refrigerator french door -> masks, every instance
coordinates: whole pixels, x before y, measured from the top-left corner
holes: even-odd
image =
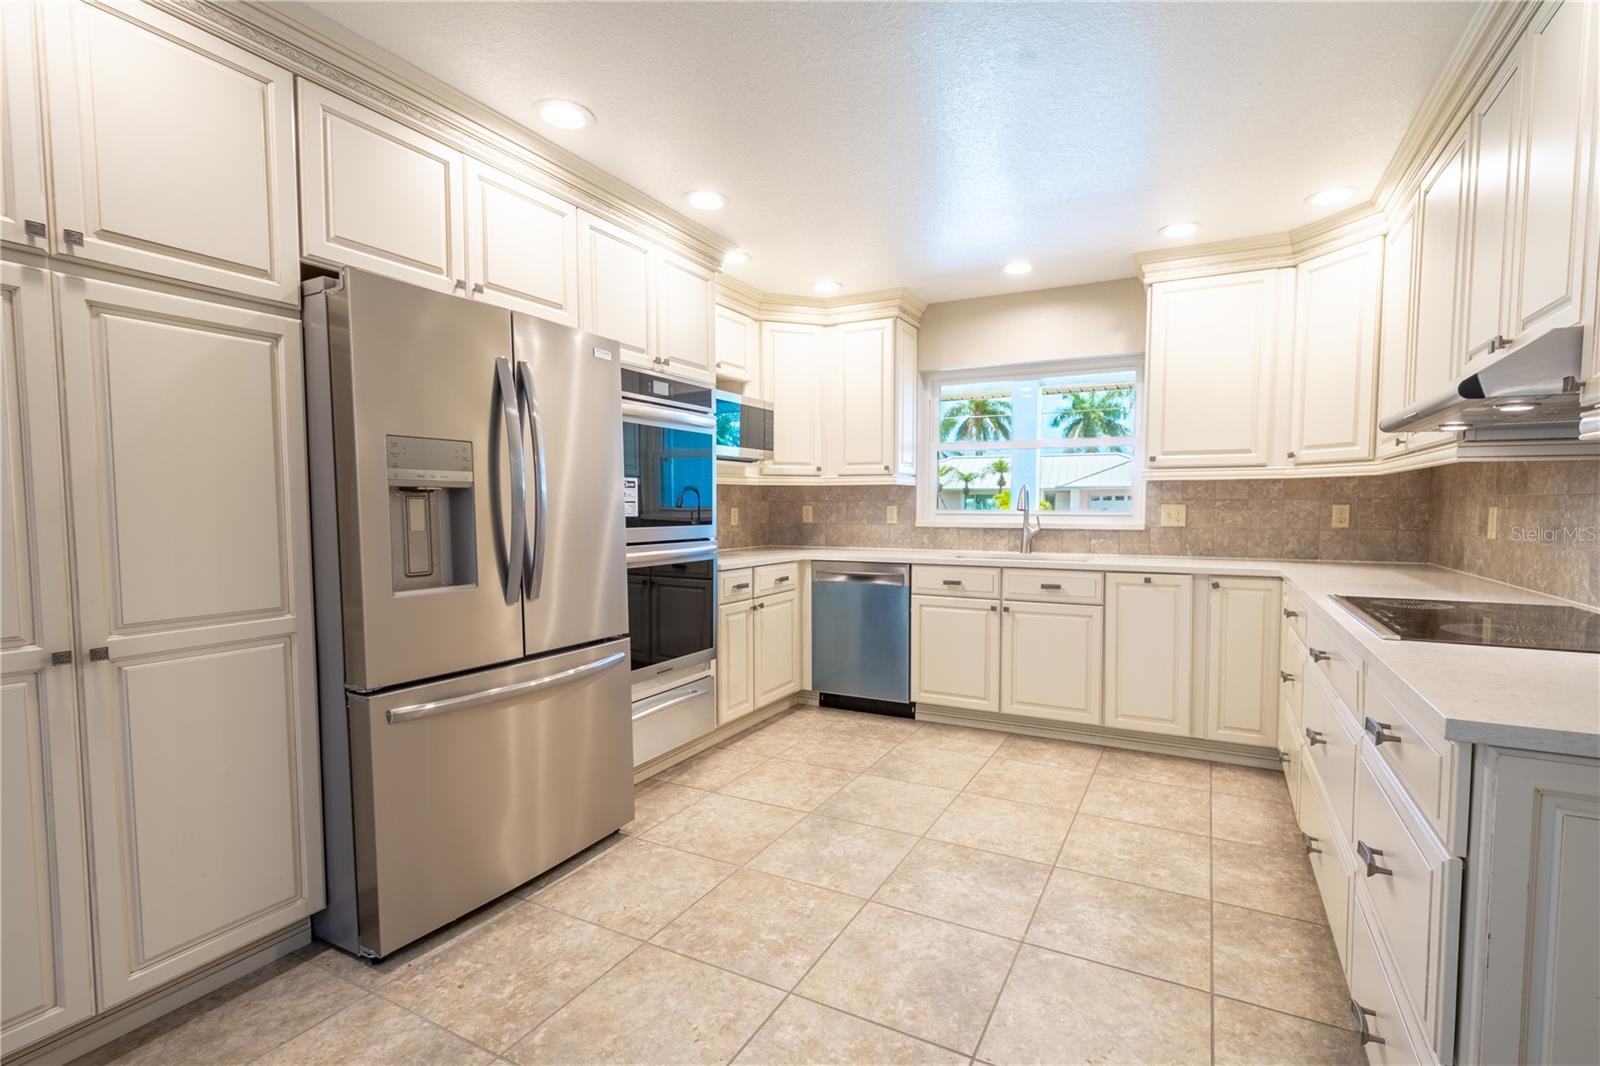
[[[624,526],[614,486],[621,466],[618,345],[611,341],[477,302],[347,268],[336,278],[307,282],[304,300],[329,906],[314,922],[317,935],[358,954],[381,956],[510,890],[632,818]]]

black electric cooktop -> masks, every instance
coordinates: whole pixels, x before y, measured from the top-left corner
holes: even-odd
[[[1600,613],[1562,605],[1350,596],[1333,597],[1376,635],[1384,639],[1600,653]]]

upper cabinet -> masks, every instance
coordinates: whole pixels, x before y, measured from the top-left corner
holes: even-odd
[[[49,247],[48,202],[43,105],[43,71],[39,58],[41,42],[40,25],[43,8],[29,3],[0,3],[0,93],[4,136],[0,138],[0,166],[5,176],[0,181],[0,239],[46,251]]]
[[[1279,300],[1283,271],[1273,269],[1156,283],[1150,287],[1148,353],[1150,463],[1154,469],[1202,467],[1264,467],[1270,462],[1274,370],[1281,357]]]
[[[1403,409],[1409,400],[1409,371],[1412,355],[1412,284],[1414,279],[1415,239],[1415,200],[1394,223],[1384,238],[1377,384],[1377,413],[1380,418]],[[1385,434],[1379,431],[1375,454],[1380,460],[1404,448],[1404,435]]]
[[[1464,285],[1465,303],[1463,362],[1467,366],[1499,350],[1510,332],[1508,290],[1512,272],[1513,207],[1518,183],[1522,92],[1521,51],[1510,56],[1474,109],[1470,122],[1471,190]]]
[[[656,316],[655,354],[671,374],[709,381],[714,378],[713,354],[714,280],[712,272],[682,257],[656,248],[652,264],[655,272]]]
[[[48,246],[56,254],[274,301],[298,304],[293,89],[291,73],[150,6],[77,3],[46,6],[47,87],[54,228]],[[8,98],[8,141],[21,114],[20,142],[6,147],[10,158],[30,152],[28,115],[37,116],[37,80],[30,84],[26,38],[11,40],[13,27],[26,27],[30,5],[7,5],[6,46]],[[41,222],[36,154],[21,169],[22,179],[5,211],[22,211],[26,221]]]
[[[813,476],[822,474],[822,383],[825,328],[816,325],[781,323],[763,323],[761,328],[762,342],[762,376],[770,395],[775,396],[773,457],[762,464],[762,474],[786,476]]]
[[[1462,330],[1459,297],[1466,209],[1468,130],[1463,125],[1423,181],[1418,209],[1419,250],[1414,312],[1415,328],[1410,391],[1413,400],[1421,400],[1445,390],[1455,378],[1461,362],[1457,357]]]
[[[914,469],[913,402],[908,411],[904,399],[909,388],[914,401],[915,332],[899,320],[887,319],[838,325],[830,328],[829,365],[825,374],[824,412],[825,474],[841,478],[890,475]]]
[[[578,326],[578,210],[557,196],[469,157],[465,165],[466,197],[466,259],[473,297],[573,327]]]
[[[1374,239],[1308,260],[1297,267],[1295,289],[1295,329],[1290,448],[1287,457],[1296,465],[1363,460],[1373,457],[1374,413],[1379,287],[1384,251],[1382,239]]]
[[[743,386],[744,395],[759,397],[760,337],[759,323],[748,315],[728,307],[717,306],[715,310],[714,335],[715,378]]]

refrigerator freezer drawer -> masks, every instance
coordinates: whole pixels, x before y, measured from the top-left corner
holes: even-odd
[[[363,951],[382,956],[509,891],[619,828],[633,817],[628,641],[623,639],[374,696],[349,698],[359,939]]]
[[[711,731],[717,725],[713,679],[708,677],[657,694],[632,704],[634,763],[636,767],[677,748]]]

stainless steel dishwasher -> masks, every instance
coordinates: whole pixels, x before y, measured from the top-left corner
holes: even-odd
[[[812,688],[828,703],[903,714],[910,711],[910,609],[909,566],[904,564],[836,562],[812,563]]]

